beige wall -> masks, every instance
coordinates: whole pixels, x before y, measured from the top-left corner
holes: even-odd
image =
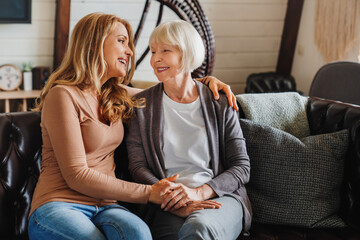
[[[235,93],[243,93],[247,76],[254,72],[275,71],[286,9],[287,0],[199,0],[209,20],[215,36],[216,46],[216,53],[215,66],[213,74],[230,85]],[[54,34],[56,0],[32,0],[32,24],[0,24],[0,64],[11,63],[21,67],[22,63],[30,61],[36,66],[52,66],[53,62]],[[299,89],[307,93],[315,73],[324,63],[314,44],[314,29],[315,0],[305,0],[296,49],[292,73],[296,80]],[[88,13],[95,11],[102,11],[116,14],[130,21],[132,25],[136,29],[143,7],[145,0],[71,0],[71,15],[70,30],[80,18]],[[138,56],[147,45],[147,39],[154,26],[157,13],[158,1],[153,1],[152,5],[144,31],[136,49]],[[148,63],[149,57],[137,69],[134,79],[149,81],[156,80]],[[175,14],[166,9],[163,21],[177,18]],[[360,42],[347,59],[356,60]]]
[[[208,17],[214,32],[216,43],[216,53],[215,68],[212,74],[231,85],[232,89],[235,93],[243,93],[245,86],[247,76],[254,72],[274,71],[276,67],[286,9],[287,0],[201,0],[203,8]]]
[[[287,0],[199,0],[211,24],[215,36],[216,46],[216,57],[213,75],[230,84],[235,93],[240,93],[244,91],[246,77],[253,72],[271,71],[275,69],[279,49],[282,30],[286,9]],[[143,8],[144,0],[125,1],[114,0],[100,1],[92,1],[72,0],[71,9],[71,29],[82,16],[94,11],[100,11],[114,13],[130,21],[133,27],[136,28]],[[153,0],[148,16],[147,22],[136,49],[138,58],[141,52],[146,48],[148,39],[155,23],[159,3]],[[149,58],[149,54],[138,68],[134,76],[134,80],[151,81],[157,81],[153,73],[149,64]],[[165,8],[163,21],[179,18],[172,11]]]
[[[315,44],[314,39],[314,20],[315,16],[316,0],[305,0],[302,14],[297,42],[296,50],[293,63],[292,74],[296,80],[297,84],[297,88],[302,91],[306,94],[308,94],[311,83],[318,69],[325,64],[325,63]],[[359,52],[360,42],[360,38],[359,38],[354,48],[350,52],[348,56],[344,60],[354,61],[358,61],[357,57]],[[358,32],[360,34],[360,28]]]
[[[214,75],[231,85],[235,93],[243,92],[246,78],[250,73],[275,70],[287,0],[199,0],[210,21],[216,39],[216,57]],[[32,24],[0,24],[0,64],[11,63],[21,67],[23,61],[31,61],[34,66],[48,66],[52,67],[53,61],[54,35],[54,27],[56,0],[32,0]],[[71,29],[80,18],[88,13],[95,11],[102,11],[116,14],[129,20],[135,29],[139,20],[145,0],[71,0]],[[147,39],[155,23],[155,19],[158,2],[153,1],[146,26],[137,47],[137,52],[140,53],[147,45]],[[139,66],[133,79],[146,80],[156,80],[148,63],[148,57],[143,64]],[[165,10],[164,21],[177,18],[171,11]]]
[[[32,0],[32,24],[0,24],[0,65],[9,63],[17,65],[18,67],[22,67],[22,63],[31,61],[36,66],[52,66],[53,60],[53,55],[55,24],[55,14],[56,0]]]

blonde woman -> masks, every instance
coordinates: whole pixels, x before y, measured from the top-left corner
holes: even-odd
[[[136,203],[153,203],[158,204],[162,202],[161,194],[177,176],[168,178],[150,185],[128,182],[115,178],[114,150],[122,142],[124,133],[123,122],[131,119],[135,108],[143,105],[141,100],[132,101],[131,96],[140,91],[121,85],[129,83],[134,71],[134,48],[131,25],[126,21],[113,15],[98,13],[93,13],[82,18],[76,25],[72,34],[67,52],[61,65],[51,76],[42,93],[36,110],[41,110],[41,122],[43,146],[42,151],[41,173],[33,195],[28,228],[30,239],[93,239],[152,239],[149,229],[143,221],[116,201]],[[204,207],[210,206],[211,202]]]
[[[215,101],[207,87],[193,80],[190,73],[203,62],[205,52],[202,40],[193,26],[187,22],[180,20],[161,24],[155,29],[151,35],[149,43],[152,54],[151,59],[151,65],[160,83],[138,94],[139,99],[145,98],[147,103],[146,107],[137,109],[135,117],[129,124],[129,133],[126,139],[129,158],[129,167],[131,175],[136,182],[147,184],[157,183],[160,179],[178,174],[179,176],[172,185],[171,189],[166,194],[161,206],[149,204],[145,215],[154,238],[159,240],[172,239],[212,239],[231,240],[236,239],[241,232],[249,231],[251,219],[251,208],[245,187],[250,175],[250,164],[246,149],[245,142],[236,112],[229,106],[225,95],[221,95],[219,100]],[[202,204],[211,199],[219,203],[222,207],[218,208],[195,209],[198,204]]]

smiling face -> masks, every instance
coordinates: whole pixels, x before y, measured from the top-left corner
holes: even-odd
[[[162,43],[155,43],[150,46],[151,54],[152,52],[150,63],[159,81],[164,82],[175,78],[184,75],[184,73],[181,69],[181,64],[182,54],[178,47]]]
[[[104,58],[108,66],[107,71],[106,79],[105,80],[109,79],[113,77],[124,77],[127,72],[127,66],[130,56],[134,55],[129,46],[129,39],[128,32],[124,25],[120,22],[116,22],[116,25],[114,29],[106,38],[104,42],[103,47]]]

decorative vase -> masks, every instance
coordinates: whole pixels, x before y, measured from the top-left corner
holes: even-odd
[[[23,72],[23,83],[24,91],[31,91],[32,89],[33,84],[32,77],[32,72]]]

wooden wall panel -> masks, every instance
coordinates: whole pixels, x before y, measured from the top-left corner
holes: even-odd
[[[292,66],[294,58],[296,44],[298,32],[300,24],[301,17],[304,0],[288,0],[287,9],[285,20],[285,23],[283,28],[282,39],[280,47],[278,60],[277,63],[276,72],[286,75],[291,75]]]
[[[56,69],[60,64],[65,54],[66,49],[68,44],[69,35],[70,9],[71,5],[70,4],[70,0],[58,0],[56,8],[55,35],[54,58],[53,68]]]

